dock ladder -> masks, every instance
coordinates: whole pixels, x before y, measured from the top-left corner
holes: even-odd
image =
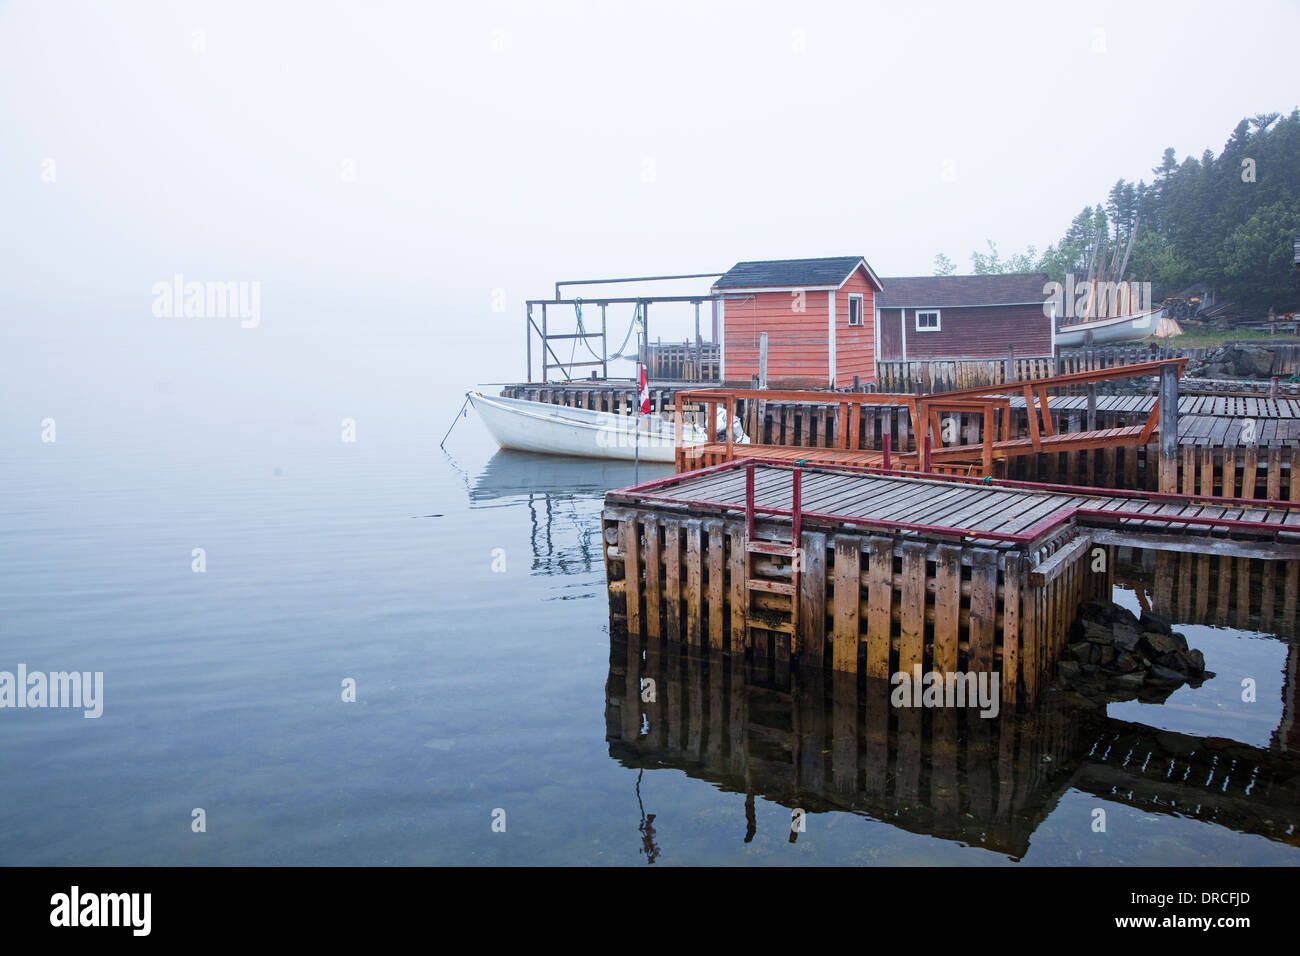
[[[802,470],[796,467],[792,472],[791,542],[757,539],[755,529],[755,465],[749,462],[746,466],[745,483],[746,540],[745,571],[745,616],[747,639],[755,628],[786,633],[791,636],[791,652],[796,649],[799,620],[799,596],[802,559],[801,536],[802,505],[801,498]],[[789,582],[757,577],[754,565],[756,555],[788,560],[791,574]],[[783,595],[789,599],[789,620],[782,620],[770,609],[757,609],[754,599],[756,593]]]

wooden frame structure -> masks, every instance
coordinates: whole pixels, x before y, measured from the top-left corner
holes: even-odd
[[[713,388],[678,391],[675,396],[676,456],[677,470],[684,471],[735,460],[741,454],[746,457],[780,456],[783,446],[736,444],[730,424],[736,416],[737,403],[743,400],[810,402],[835,407],[834,429],[835,445],[829,456],[819,449],[799,449],[798,459],[812,463],[881,465],[890,454],[888,447],[879,452],[862,450],[858,447],[859,417],[863,406],[905,407],[915,422],[919,414],[919,397],[873,393],[854,393],[807,390],[770,390]],[[716,426],[718,409],[724,410],[727,424],[725,439],[702,446],[686,447],[683,442],[685,406],[691,403],[701,405],[706,429],[711,433]]]
[[[1186,359],[1170,359],[990,387],[980,387],[923,395],[716,388],[678,391],[674,398],[677,442],[676,464],[679,471],[735,460],[736,456],[777,458],[829,465],[895,466],[898,470],[994,477],[996,464],[1015,457],[1060,452],[1081,452],[1118,447],[1146,445],[1162,422],[1176,437],[1177,419],[1176,377],[1183,373]],[[718,410],[723,409],[730,424],[741,401],[794,402],[835,406],[834,446],[822,449],[755,444],[737,446],[729,426],[723,440],[685,448],[682,438],[687,405],[703,406],[706,426],[712,433]],[[1154,374],[1162,377],[1162,393],[1173,379],[1172,403],[1166,395],[1164,405],[1174,411],[1162,413],[1162,397],[1157,397],[1142,425],[1058,433],[1051,410],[1049,392],[1061,389],[1087,387],[1094,401],[1097,383]],[[865,452],[858,447],[860,414],[864,406],[903,406],[909,411],[918,443],[915,451],[882,449]],[[975,444],[943,445],[942,411],[980,417],[980,441]],[[1012,394],[1024,398],[1028,437],[1011,436]]]
[[[1080,601],[1110,594],[1114,547],[1132,545],[1300,562],[1300,503],[1136,493],[1106,494],[1095,489],[926,475],[911,477],[869,468],[801,468],[784,461],[738,460],[608,493],[603,518],[612,623],[635,633],[776,659],[796,654],[818,667],[829,657],[834,670],[885,678],[919,664],[938,671],[998,671],[1003,701],[1033,701],[1053,673]]]

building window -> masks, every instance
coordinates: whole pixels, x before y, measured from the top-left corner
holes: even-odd
[[[915,320],[915,327],[917,332],[936,332],[940,331],[940,312],[937,310],[917,310]]]
[[[859,294],[850,294],[848,298],[848,326],[863,326],[862,302],[863,297]]]

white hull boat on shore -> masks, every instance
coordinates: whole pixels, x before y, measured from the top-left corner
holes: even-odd
[[[1146,312],[1088,321],[1059,327],[1056,333],[1056,345],[1067,347],[1084,347],[1087,343],[1088,332],[1092,335],[1091,341],[1094,345],[1141,340],[1155,334],[1164,310],[1159,308]]]
[[[674,424],[655,415],[631,416],[504,397],[488,397],[472,390],[466,396],[500,447],[546,454],[608,459],[672,463],[675,459],[676,438]],[[708,439],[703,429],[689,424],[684,426],[683,446],[690,447],[702,444]],[[749,443],[738,420],[733,420],[733,440],[741,444]],[[719,419],[725,418],[725,412],[719,409]]]

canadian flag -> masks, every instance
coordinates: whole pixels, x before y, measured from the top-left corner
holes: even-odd
[[[644,365],[638,363],[639,379],[639,389],[640,411],[641,415],[648,415],[651,411],[651,404],[646,374]]]

